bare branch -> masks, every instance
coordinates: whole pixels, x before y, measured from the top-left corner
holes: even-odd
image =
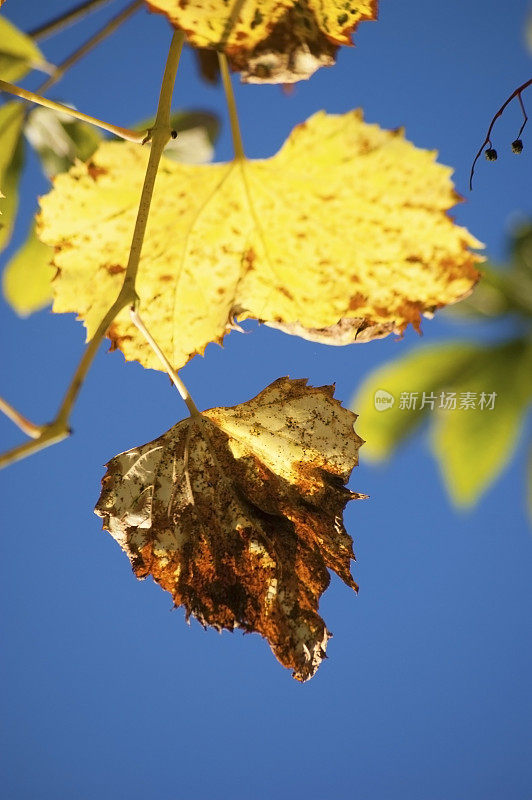
[[[53,19],[29,31],[27,35],[36,40],[43,39],[56,33],[68,26],[78,21],[92,11],[111,1],[109,0],[84,0],[84,1]]]
[[[74,374],[55,419],[47,425],[43,426],[39,434],[35,439],[9,451],[0,456],[0,468],[67,437],[70,433],[68,422],[78,395],[93,360],[110,325],[121,310],[129,306],[135,306],[137,299],[135,284],[156,177],[163,150],[172,135],[170,123],[170,114],[172,94],[184,39],[183,32],[175,32],[172,39],[164,73],[155,123],[151,131],[151,148],[134,229],[128,263],[122,286],[118,296],[100,323],[96,332],[88,344]]]
[[[496,160],[496,151],[492,148],[491,135],[496,120],[502,115],[506,108],[515,97],[518,97],[519,101],[524,117],[524,121],[521,127],[516,140],[518,140],[526,124],[528,118],[521,97],[522,92],[532,84],[532,78],[515,89],[502,105],[493,117],[490,123],[486,136],[475,157],[471,168],[469,186],[472,191],[472,183],[476,164],[486,145],[488,146],[487,156],[489,160]]]

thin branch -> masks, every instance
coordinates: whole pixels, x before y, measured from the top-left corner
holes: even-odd
[[[146,327],[139,314],[137,309],[133,308],[130,311],[130,316],[133,323],[142,334],[160,360],[189,410],[191,416],[198,416],[200,413],[192,399],[188,390],[176,371],[174,369],[158,344]]]
[[[65,114],[106,130],[123,139],[137,143],[142,143],[145,137],[143,133],[112,125],[96,118],[85,114],[70,107],[46,98],[0,79],[0,91],[4,91],[23,99]]]
[[[53,19],[29,31],[27,35],[31,37],[35,40],[41,40],[58,32],[68,26],[78,21],[86,15],[100,6],[111,1],[109,0],[84,0],[84,1]]]
[[[64,428],[68,430],[68,422],[79,393],[93,360],[110,325],[123,308],[135,302],[137,295],[128,293],[123,286],[117,298],[100,323],[93,337],[89,342],[77,367],[66,392],[56,417],[55,422],[61,423]]]
[[[8,451],[0,456],[0,469],[7,466],[61,441],[70,436],[70,429],[59,429],[53,422],[45,427],[39,438],[25,443]]]
[[[517,135],[516,139],[519,139],[525,127],[528,120],[528,116],[525,109],[522,99],[521,95],[519,92],[518,98],[520,106],[522,111],[523,117],[523,122],[519,131]]]
[[[151,146],[148,163],[133,235],[129,259],[123,283],[118,296],[100,323],[96,332],[86,348],[76,370],[54,421],[44,427],[39,437],[7,452],[0,456],[0,468],[59,441],[71,434],[68,423],[76,400],[85,378],[102,340],[115,317],[125,308],[136,304],[137,296],[135,285],[144,236],[158,167],[164,147],[171,137],[170,114],[173,87],[184,39],[183,32],[175,32],[172,39],[164,73],[155,123],[151,133]]]
[[[37,87],[36,92],[43,95],[52,85],[56,84],[73,65],[79,61],[110,35],[142,6],[144,5],[143,0],[134,0],[128,5],[122,11],[111,19],[106,24],[70,55],[55,67],[50,77]]]
[[[39,426],[33,423],[25,417],[12,406],[4,399],[0,397],[0,410],[16,425],[27,435],[33,438],[38,438],[41,434],[43,430],[43,426]]]
[[[101,341],[110,325],[120,311],[128,306],[135,306],[137,302],[136,279],[153,192],[156,177],[163,150],[171,136],[170,116],[171,102],[174,83],[184,38],[182,32],[175,32],[166,65],[155,122],[151,134],[151,148],[134,229],[128,262],[122,287],[118,297],[101,322],[93,338],[89,343],[65,396],[57,417],[66,424],[80,389]]]
[[[221,74],[229,113],[232,136],[236,160],[241,160],[245,158],[241,136],[235,99],[230,75],[226,55],[218,51],[218,56]]]
[[[493,117],[490,123],[486,136],[475,157],[471,168],[469,186],[472,191],[472,183],[476,164],[486,145],[491,148],[491,134],[496,121],[503,113],[511,101],[516,97],[518,97],[525,119],[517,137],[518,139],[523,130],[527,121],[527,117],[521,97],[522,92],[532,84],[532,78],[515,89],[502,105]],[[493,155],[496,159],[496,154]]]

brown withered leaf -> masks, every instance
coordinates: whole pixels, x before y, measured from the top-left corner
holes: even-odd
[[[104,519],[104,525],[128,555],[138,578],[150,575],[173,596],[175,606],[185,606],[187,618],[193,615],[206,627],[259,633],[267,639],[277,659],[301,682],[311,678],[324,657],[329,633],[317,610],[320,597],[330,582],[329,570],[334,570],[348,586],[357,589],[350,571],[352,540],[343,527],[342,513],[348,499],[364,497],[345,488],[362,442],[353,427],[356,415],[340,406],[330,386],[311,388],[302,380],[280,378],[250,401],[230,408],[215,408],[179,423],[153,442],[120,454],[109,462],[96,512]]]
[[[232,68],[240,73],[242,81],[248,83],[278,83],[289,84],[310,78],[321,66],[334,66],[338,44],[330,40],[320,28],[314,15],[298,4],[288,10],[273,28],[270,34],[249,52],[235,47],[229,58]]]
[[[243,81],[258,83],[290,83],[309,78],[319,67],[333,64],[338,46],[351,44],[351,35],[361,21],[377,19],[377,0],[271,0],[234,0],[222,3],[217,0],[146,0],[148,7],[153,11],[165,14],[173,25],[185,31],[190,42],[196,48],[210,48],[225,52],[233,69],[239,71]]]

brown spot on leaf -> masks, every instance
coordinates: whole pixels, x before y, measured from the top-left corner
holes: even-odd
[[[355,293],[350,299],[348,307],[349,311],[355,310],[363,306],[367,303],[367,297],[361,293]]]
[[[120,334],[119,329],[116,323],[112,323],[107,332],[107,336],[111,342],[109,350],[111,352],[121,348],[123,342],[127,341],[131,341],[133,337],[128,334]]]
[[[253,248],[248,248],[243,254],[242,259],[242,263],[243,267],[246,271],[253,269],[256,258],[256,254]]]
[[[107,169],[96,164],[92,161],[88,161],[86,165],[88,175],[96,182],[99,177],[103,175],[107,174],[108,170]]]
[[[126,269],[125,267],[119,264],[110,264],[108,265],[104,265],[104,267],[110,275],[114,275],[124,273]]]

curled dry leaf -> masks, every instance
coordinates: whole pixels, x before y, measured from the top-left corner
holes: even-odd
[[[338,46],[351,44],[351,34],[361,21],[377,19],[377,0],[271,0],[236,0],[231,3],[221,3],[217,0],[146,0],[150,9],[165,14],[173,25],[185,31],[189,40],[195,47],[216,49],[225,52],[233,69],[241,72],[243,81],[259,83],[289,83],[308,78],[320,67],[333,64]]]
[[[105,527],[127,553],[139,579],[150,575],[173,596],[175,606],[183,606],[205,626],[261,633],[268,641],[277,659],[302,681],[312,677],[324,657],[329,633],[317,610],[320,597],[330,582],[329,570],[334,570],[348,586],[358,589],[350,573],[352,540],[343,527],[342,512],[349,499],[363,497],[344,487],[354,466],[358,463],[358,450],[362,442],[353,429],[356,416],[333,398],[333,387],[308,388],[306,381],[280,378],[250,401],[230,408],[215,408],[181,422],[154,441],[121,454],[108,463],[102,493],[95,510],[103,518]]]
[[[392,332],[401,333],[410,322],[417,326],[421,315],[468,295],[478,276],[474,263],[480,259],[468,248],[481,246],[466,230],[456,225],[445,211],[459,200],[450,179],[451,169],[435,163],[435,153],[415,148],[399,131],[386,131],[364,122],[360,111],[334,116],[320,112],[294,130],[282,149],[271,159],[196,166],[163,161],[157,179],[137,280],[141,316],[176,369],[213,341],[221,341],[234,319],[255,318],[312,339],[343,343],[368,340]],[[87,164],[77,164],[68,175],[57,176],[54,190],[41,200],[41,239],[55,248],[54,312],[78,311],[91,337],[120,289],[127,263],[133,228],[148,154],[136,145],[106,142]],[[129,360],[137,360],[147,367],[160,369],[160,363],[124,311],[114,322],[109,335]]]

